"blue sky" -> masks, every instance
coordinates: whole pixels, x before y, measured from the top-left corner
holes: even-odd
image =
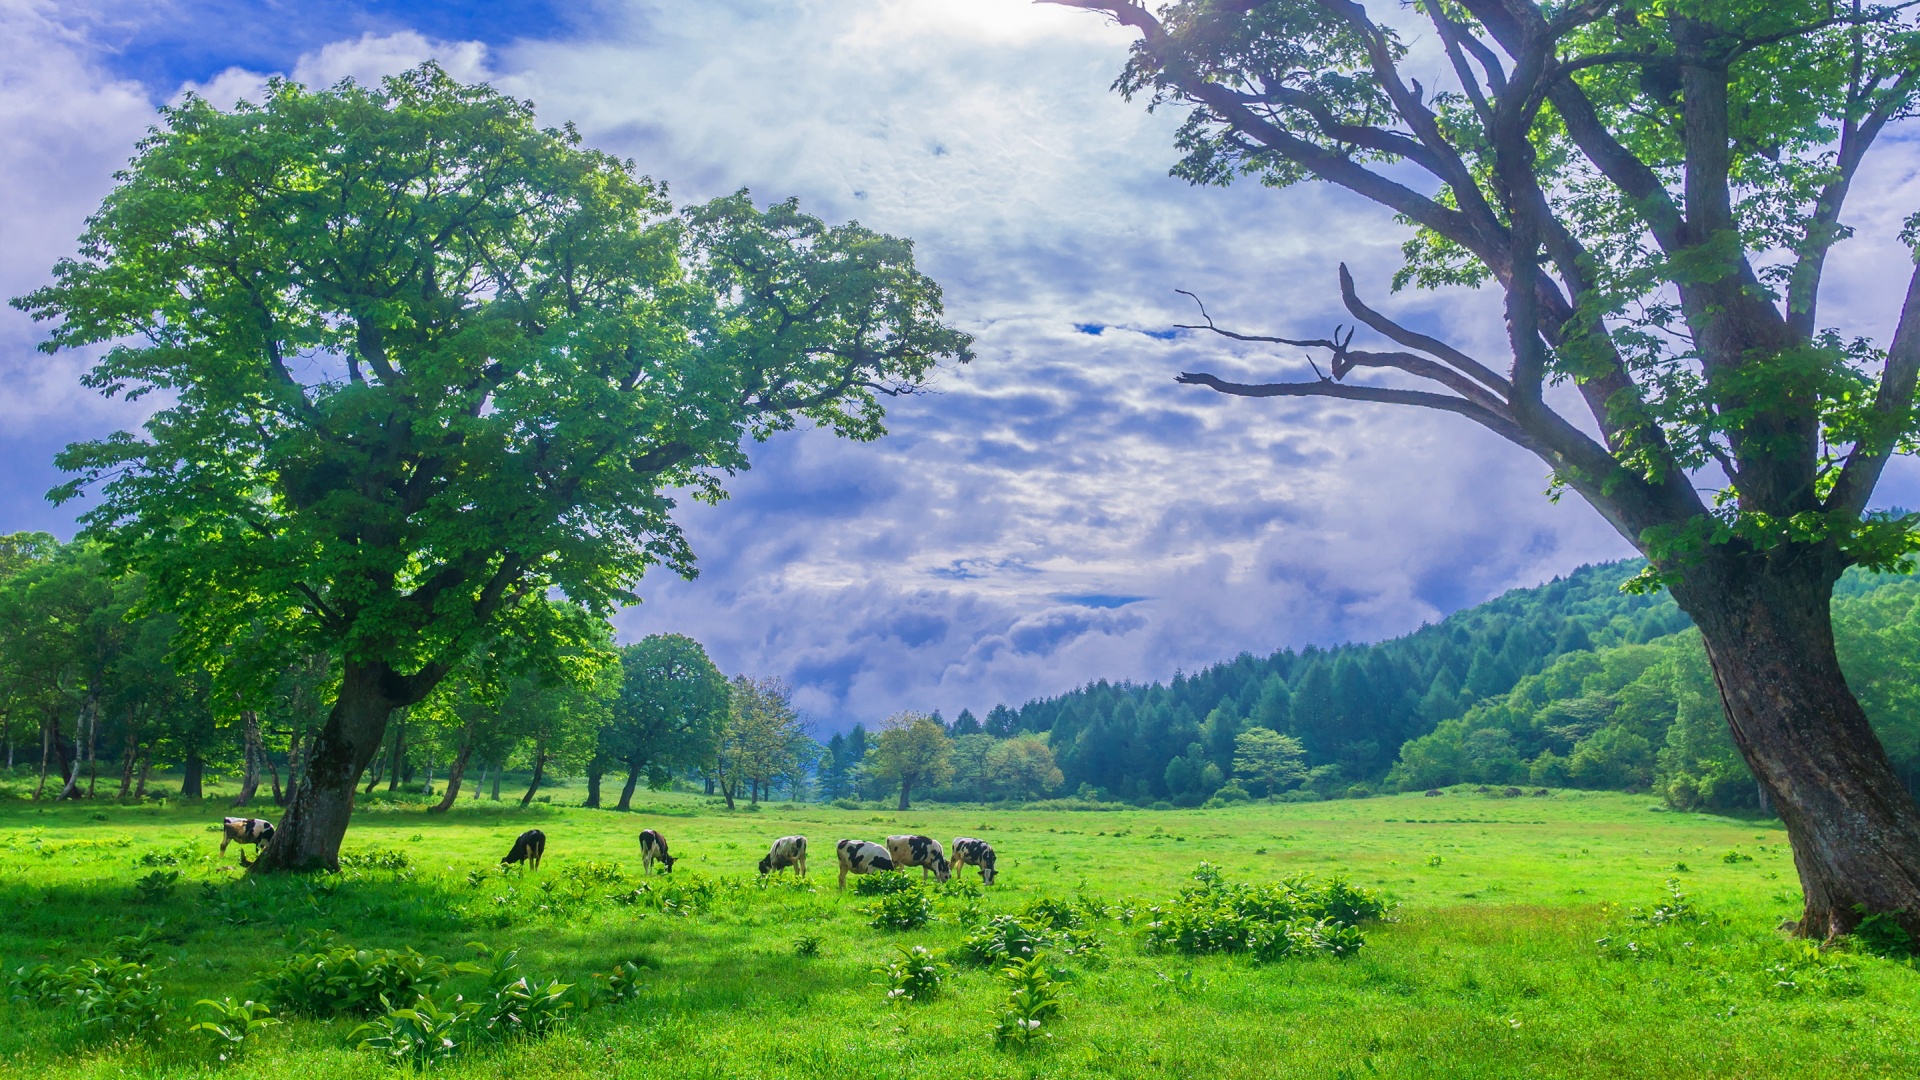
[[[391,73],[432,57],[462,77],[491,80],[663,180],[686,202],[748,187],[768,201],[796,194],[810,211],[914,238],[920,264],[945,285],[950,318],[977,336],[979,360],[895,409],[889,438],[864,446],[798,431],[760,447],[726,503],[683,511],[703,567],[698,580],[648,579],[642,605],[619,616],[623,637],[673,629],[702,639],[725,670],[783,676],[824,731],[905,708],[975,709],[1061,691],[1095,678],[1156,680],[1246,651],[1391,636],[1503,591],[1628,551],[1584,504],[1547,502],[1542,465],[1463,420],[1354,404],[1234,401],[1171,382],[1182,369],[1290,378],[1306,370],[1300,356],[1167,333],[1192,312],[1176,287],[1201,293],[1218,318],[1256,331],[1317,335],[1341,321],[1333,268],[1344,259],[1374,304],[1498,361],[1500,317],[1492,297],[1471,292],[1389,294],[1402,233],[1383,212],[1335,190],[1195,189],[1168,177],[1175,114],[1148,115],[1107,91],[1129,39],[1095,17],[1017,0],[797,0],[699,3],[47,2],[0,0],[0,186],[0,288],[15,296],[44,281],[161,103],[191,88],[223,103],[254,94],[272,73],[319,83]],[[60,444],[139,422],[139,408],[100,399],[77,383],[86,358],[35,354],[36,329],[9,310],[0,322],[0,527],[71,531],[72,510],[44,503]],[[1913,150],[1904,132],[1855,187],[1855,238],[1836,257],[1827,304],[1835,326],[1885,338],[1903,286],[1897,222],[1920,201]],[[1887,501],[1920,505],[1915,468],[1904,462],[1888,476]]]

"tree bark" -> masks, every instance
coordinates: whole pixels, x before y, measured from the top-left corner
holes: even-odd
[[[87,756],[89,767],[88,798],[94,797],[98,773],[98,746],[99,712],[98,703],[90,697],[90,719]]]
[[[77,798],[77,780],[80,763],[78,741],[80,737],[83,718],[76,720],[76,740],[71,744],[63,738],[55,720],[54,745],[61,784],[59,799]]]
[[[139,756],[138,731],[132,710],[129,710],[126,719],[126,729],[127,739],[123,759],[123,770],[118,796],[122,801],[130,795],[136,761]]]
[[[136,801],[145,799],[147,781],[151,770],[152,762],[151,750],[143,752],[141,758],[141,767],[138,774],[134,796]]]
[[[629,773],[623,787],[616,809],[623,812],[630,811],[632,798],[636,790],[639,777],[642,771],[643,766],[639,759],[631,760]]]
[[[256,711],[248,709],[242,711],[243,725],[244,765],[240,790],[232,804],[235,809],[249,805],[257,790],[260,782],[260,760],[264,755]]]
[[[501,783],[504,770],[504,759],[494,762],[492,776],[490,801],[501,802]]]
[[[38,783],[32,800],[37,802],[43,797],[50,764],[53,737],[52,728],[53,721],[51,713],[42,721],[42,755]]]
[[[391,713],[400,705],[396,676],[383,666],[350,661],[343,665],[341,687],[324,725],[310,739],[288,801],[288,806],[272,841],[265,845],[252,867],[251,873],[314,869],[337,870],[340,845],[348,827],[360,775],[379,750]]]
[[[392,747],[392,754],[389,768],[388,795],[396,794],[402,781],[402,768],[406,730],[406,725],[403,721],[396,726]]]
[[[262,746],[262,761],[268,772],[272,789],[272,799],[276,806],[285,806],[286,794],[282,789],[278,771],[270,752],[265,747],[263,737]],[[290,756],[289,760],[290,768],[292,763]]]
[[[439,803],[429,809],[429,813],[444,813],[453,806],[458,796],[464,772],[467,766],[473,747],[474,727],[470,723],[463,731],[462,740],[445,781],[445,789]]]
[[[912,782],[912,776],[902,776],[901,791],[897,809],[901,811],[910,810],[910,790]]]
[[[1705,556],[1671,591],[1700,628],[1735,742],[1788,830],[1805,899],[1800,933],[1825,939],[1852,931],[1865,913],[1895,913],[1909,932],[1920,936],[1920,810],[1895,771],[1844,677],[1835,650],[1831,616],[1831,589],[1839,574],[1838,558],[1825,566],[1802,550],[1772,556]]]
[[[532,778],[528,788],[520,801],[520,805],[523,809],[530,804],[542,780],[547,756],[544,744],[536,743]]]

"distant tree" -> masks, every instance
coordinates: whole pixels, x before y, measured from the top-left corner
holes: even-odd
[[[1237,736],[1232,775],[1251,793],[1257,796],[1276,792],[1297,783],[1306,776],[1305,751],[1298,739],[1263,728],[1251,728]]]
[[[941,793],[940,798],[956,801],[984,801],[993,797],[994,789],[989,760],[994,749],[1004,743],[981,731],[973,733],[953,736],[952,772]]]
[[[774,779],[793,776],[799,767],[797,756],[804,750],[805,723],[791,703],[791,690],[779,678],[736,675],[730,683],[729,706],[710,758],[717,784],[730,810],[743,791],[751,803],[756,804],[767,795]]]
[[[897,786],[899,791],[898,810],[910,809],[911,792],[916,783],[928,789],[944,782],[952,773],[952,743],[942,726],[927,714],[905,711],[886,718],[868,753],[868,771],[879,781]]]
[[[662,187],[613,157],[581,148],[573,130],[540,127],[530,103],[455,81],[430,64],[370,88],[349,83],[320,93],[275,80],[263,104],[222,112],[194,94],[167,108],[51,285],[15,303],[54,325],[49,350],[109,344],[87,379],[107,394],[165,392],[145,431],[69,447],[57,461],[78,477],[57,492],[61,500],[98,490],[85,525],[117,561],[149,576],[149,606],[179,612],[186,654],[334,655],[342,666],[337,694],[259,872],[335,866],[360,776],[396,710],[420,702],[481,642],[504,635],[555,653],[575,646],[527,604],[554,595],[604,616],[652,565],[691,574],[695,558],[671,514],[676,489],[715,501],[726,476],[748,465],[741,443],[809,422],[861,441],[883,434],[882,398],[917,387],[939,359],[967,360],[968,338],[942,325],[940,289],[913,268],[910,244],[852,225],[830,227],[785,202],[760,211],[743,192],[675,213]]]
[[[949,733],[954,738],[982,733],[983,729],[979,721],[969,709],[963,708],[950,726]]]
[[[620,649],[623,679],[610,724],[601,731],[599,760],[626,764],[627,776],[615,809],[626,812],[642,775],[659,782],[674,772],[705,765],[726,718],[729,701],[729,683],[697,641],[679,634],[656,634]],[[588,806],[599,805],[597,776],[590,774]]]
[[[994,790],[1004,797],[1020,800],[1031,800],[1043,797],[1057,790],[1064,782],[1064,777],[1045,739],[1037,736],[1024,736],[997,742],[986,756],[986,771]]]
[[[1019,715],[1002,703],[990,710],[983,727],[984,732],[998,739],[1011,738],[1019,729]]]

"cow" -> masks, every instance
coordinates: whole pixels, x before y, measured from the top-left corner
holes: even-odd
[[[940,844],[930,837],[918,835],[892,835],[886,839],[887,851],[895,866],[902,869],[915,866],[923,868],[923,881],[930,869],[938,881],[944,883],[950,878],[950,868]]]
[[[804,836],[792,835],[781,837],[773,842],[768,853],[758,864],[758,872],[763,875],[794,867],[798,876],[807,875],[806,862],[807,841]]]
[[[842,839],[836,844],[840,869],[839,888],[845,890],[847,874],[863,875],[875,871],[894,870],[894,863],[889,856],[887,848],[879,844],[864,840]]]
[[[952,843],[952,869],[956,874],[965,867],[970,865],[978,868],[983,884],[991,886],[996,879],[995,850],[986,841],[969,837],[956,837]]]
[[[644,873],[652,874],[652,866],[656,859],[662,863],[666,873],[671,873],[675,859],[668,852],[668,846],[664,837],[654,829],[649,828],[639,833],[639,841],[643,863]]]
[[[543,856],[546,840],[544,833],[538,829],[530,829],[519,835],[514,842],[510,851],[501,861],[502,865],[525,863],[537,870]]]
[[[219,850],[223,856],[230,843],[237,842],[243,845],[254,845],[257,852],[273,839],[275,828],[267,819],[223,818],[223,839]],[[240,855],[241,866],[250,865],[243,850]]]

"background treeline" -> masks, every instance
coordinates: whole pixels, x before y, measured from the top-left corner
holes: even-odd
[[[1163,684],[1094,683],[1062,695],[955,717],[907,712],[818,741],[778,679],[721,675],[697,641],[668,633],[616,648],[605,624],[562,605],[546,617],[576,621],[563,655],[521,656],[505,645],[476,652],[432,698],[398,715],[365,778],[362,798],[434,798],[438,810],[465,796],[528,803],[561,778],[584,779],[586,805],[627,809],[638,787],[690,786],[734,806],[772,799],[1022,801],[1052,798],[1188,806],[1265,797],[1304,800],[1468,784],[1584,787],[1657,792],[1676,808],[1758,808],[1759,794],[1728,735],[1697,635],[1667,596],[1621,593],[1637,562],[1590,566],[1541,587],[1515,591],[1389,642],[1242,656]],[[112,572],[94,547],[31,533],[0,536],[0,735],[9,774],[34,798],[202,796],[213,774],[233,779],[237,802],[283,801],[333,697],[338,665],[329,656],[289,657],[274,671],[176,668],[176,623],[141,609],[142,579]],[[1902,777],[1920,792],[1920,581],[1852,574],[1839,586],[1834,609],[1842,662]]]

